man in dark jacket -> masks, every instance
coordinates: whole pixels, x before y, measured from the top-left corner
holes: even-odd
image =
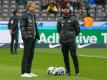
[[[19,30],[18,26],[19,18],[19,12],[16,10],[13,11],[13,15],[14,16],[10,17],[8,25],[8,28],[10,32],[11,36],[11,40],[10,47],[11,53],[17,53],[18,43],[18,39],[19,35],[18,30]],[[15,41],[15,47],[14,44],[14,39]]]
[[[24,44],[24,52],[22,62],[22,66],[21,75],[22,73],[21,77],[36,77],[38,76],[32,73],[31,72],[32,62],[34,54],[35,45],[36,41],[36,39],[39,39],[39,35],[36,22],[35,12],[36,6],[34,2],[30,1],[27,3],[26,9],[25,13],[24,11],[21,17],[20,23],[20,27],[22,35],[22,37]]]
[[[64,6],[63,9],[63,13],[62,18],[59,19],[57,23],[57,30],[59,34],[60,38],[60,42],[62,46],[62,51],[64,59],[64,60],[66,71],[65,75],[67,75],[67,76],[71,75],[70,70],[69,56],[69,52],[70,50],[71,57],[72,57],[75,69],[76,76],[80,75],[79,74],[79,67],[78,60],[76,52],[76,36],[79,34],[80,30],[79,23],[75,16],[72,14],[72,10],[70,10],[70,8],[66,6]]]

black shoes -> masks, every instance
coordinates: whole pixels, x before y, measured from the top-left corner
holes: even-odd
[[[14,54],[17,54],[17,51],[14,51]]]
[[[71,76],[71,73],[66,73],[63,75],[67,76]],[[75,76],[77,77],[81,74],[78,73],[77,72]]]
[[[17,51],[11,51],[11,54],[17,54]]]

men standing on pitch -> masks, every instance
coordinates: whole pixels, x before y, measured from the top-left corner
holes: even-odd
[[[69,10],[71,9],[67,6],[64,6],[63,9],[63,13],[62,17],[58,20],[57,25],[57,30],[59,34],[60,38],[60,42],[62,46],[60,47],[62,47],[62,51],[64,59],[64,60],[66,71],[65,75],[69,76],[70,75],[71,75],[70,69],[69,56],[69,52],[70,50],[71,57],[72,57],[75,69],[76,76],[80,75],[79,74],[79,67],[78,60],[76,52],[76,36],[79,34],[80,30],[79,23],[75,16],[73,15],[72,10]]]
[[[11,17],[10,17],[8,25],[9,32],[10,30],[11,38],[10,49],[11,53],[17,53],[18,43],[19,32],[17,31],[19,30],[18,26],[19,18],[19,14],[18,10],[14,10],[13,12],[13,16]],[[14,43],[14,39],[15,41],[15,46]]]
[[[36,39],[39,39],[39,35],[36,22],[35,12],[36,6],[34,2],[30,1],[29,0],[26,6],[26,11],[24,12],[23,13],[20,20],[20,26],[22,37],[24,44],[24,51],[22,60],[22,64],[21,75],[22,73],[21,77],[37,77],[37,75],[32,73],[31,71],[33,56],[34,58],[34,51],[35,47]]]

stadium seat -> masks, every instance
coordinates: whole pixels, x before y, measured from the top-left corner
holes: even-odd
[[[16,10],[17,5],[15,0],[0,0],[0,20],[2,20],[3,19],[4,21],[4,18],[8,20],[8,19],[12,14],[12,12],[15,8]],[[55,19],[55,15],[51,14],[47,16],[47,11],[45,10],[44,9],[41,13],[43,15],[38,15],[40,14],[40,2],[41,4],[40,0],[27,0],[30,1],[35,1],[36,5],[36,12],[37,20],[57,20],[60,15],[58,14],[56,18]],[[98,10],[102,10],[102,7],[100,6],[96,6],[96,10],[95,8],[90,8],[89,12],[91,13],[91,16],[97,20],[105,20],[105,17],[104,19],[105,14],[104,16],[100,15],[96,13],[98,13]],[[77,16],[78,16],[82,17],[79,19],[83,20],[83,19],[86,15],[87,13],[85,12],[87,12],[85,8],[85,7],[82,6],[82,10],[83,12],[81,16],[80,15],[79,16],[77,12]],[[21,13],[25,10],[23,5],[22,5],[18,7],[20,13]],[[105,13],[106,15],[107,17],[107,4],[106,2],[105,9]]]

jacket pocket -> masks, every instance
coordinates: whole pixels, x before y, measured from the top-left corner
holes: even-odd
[[[76,36],[75,32],[67,31],[66,30],[66,35],[67,39],[76,37]]]
[[[65,41],[66,40],[66,36],[65,31],[61,31],[59,34],[61,41]]]
[[[67,38],[66,42],[75,42],[76,35],[75,32],[73,32],[67,31],[66,34],[66,40]]]

